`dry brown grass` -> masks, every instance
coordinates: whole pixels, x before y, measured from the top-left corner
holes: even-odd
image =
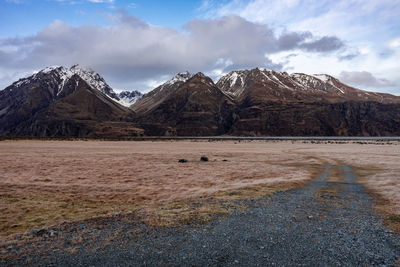
[[[119,212],[138,211],[149,218],[153,216],[155,224],[170,224],[170,222],[193,220],[206,221],[214,213],[224,214],[229,211],[222,207],[223,203],[237,199],[258,196],[291,187],[306,182],[316,174],[320,162],[318,158],[283,152],[292,145],[288,142],[271,143],[248,142],[139,142],[71,141],[2,141],[0,147],[0,235],[5,236],[68,221],[74,221]],[[209,156],[210,162],[199,162],[202,155]],[[182,164],[177,162],[181,158],[186,158],[190,162]],[[189,204],[196,200],[201,200],[197,206]]]
[[[400,166],[397,162],[400,155],[400,146],[396,143],[391,145],[361,144],[346,142],[341,144],[290,142],[292,141],[266,142],[248,141],[236,142],[232,141],[216,142],[164,141],[158,142],[64,141],[1,141],[0,146],[0,233],[1,237],[68,221],[73,221],[120,212],[137,211],[147,223],[155,225],[172,225],[176,223],[207,222],[212,216],[229,214],[232,200],[261,196],[305,183],[320,173],[324,164],[347,164],[355,167],[367,189],[383,201],[386,212],[396,220],[400,214]],[[341,182],[341,168],[332,168],[330,181]],[[209,157],[210,161],[204,163],[199,160],[202,155]],[[182,164],[177,162],[181,158],[186,158],[190,162]]]

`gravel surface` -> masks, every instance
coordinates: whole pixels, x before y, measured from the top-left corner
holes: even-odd
[[[259,199],[240,201],[249,208],[245,209],[236,209],[230,216],[218,218],[205,225],[192,225],[175,228],[156,228],[147,226],[137,222],[133,215],[116,215],[112,217],[68,224],[34,233],[37,237],[26,243],[11,245],[3,249],[2,265],[113,266],[145,266],[160,265],[183,266],[226,265],[266,266],[395,266],[399,263],[400,253],[400,236],[390,231],[373,208],[375,204],[360,184],[355,182],[356,178],[349,166],[343,166],[343,180],[339,182],[327,182],[331,166],[327,166],[324,173],[317,179],[307,185]]]

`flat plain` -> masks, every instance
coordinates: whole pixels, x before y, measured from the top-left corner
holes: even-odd
[[[152,225],[171,225],[178,221],[208,220],[213,213],[228,213],[220,206],[234,200],[260,196],[303,184],[313,179],[323,171],[325,165],[351,165],[359,176],[359,180],[378,200],[377,208],[391,215],[396,220],[400,214],[400,166],[398,162],[400,155],[400,143],[395,141],[275,141],[175,141],[26,141],[0,141],[0,236],[3,237],[66,222],[135,211],[143,215],[143,220]],[[207,162],[200,161],[201,156],[209,157]],[[188,159],[187,163],[179,163],[178,159]]]

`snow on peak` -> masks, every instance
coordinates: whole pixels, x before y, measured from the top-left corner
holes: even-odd
[[[325,82],[328,82],[330,80],[330,76],[325,74],[314,74],[309,76],[312,76]]]
[[[231,96],[237,97],[241,95],[243,93],[244,89],[244,83],[246,75],[246,73],[242,71],[233,71],[221,78],[218,82],[223,89],[224,93],[226,93]]]
[[[290,75],[293,78],[299,83],[303,85],[306,89],[309,88],[317,90],[324,90],[322,91],[334,90],[339,93],[344,94],[345,92],[334,83],[333,80],[335,80],[332,76],[325,74],[316,74],[310,75],[299,73],[294,73]]]
[[[136,91],[123,91],[118,94],[119,99],[121,99],[117,102],[124,106],[128,107],[132,105],[142,98],[143,94],[141,92],[134,90]]]
[[[239,76],[237,72],[235,72],[231,73],[231,74],[228,79],[229,79],[230,83],[230,86],[233,87],[236,83],[237,79]]]
[[[167,81],[164,85],[172,85],[176,83],[177,82],[185,82],[193,76],[187,71],[184,72],[181,72],[174,76],[171,80]]]
[[[290,75],[296,82],[302,86],[302,90],[303,89],[307,90],[311,88],[313,89],[322,86],[320,85],[325,83],[325,81],[320,77],[316,75],[309,75],[301,73],[294,73]]]
[[[175,75],[173,78],[161,85],[160,90],[161,91],[167,86],[171,86],[178,82],[185,82],[190,79],[190,78],[194,76],[187,71],[183,72],[181,72]]]
[[[83,67],[79,65],[74,65],[68,69],[62,66],[55,66],[47,67],[35,73],[29,77],[21,79],[12,84],[17,87],[28,84],[39,79],[49,79],[54,83],[58,85],[57,92],[58,96],[63,90],[66,83],[70,80],[72,76],[77,75],[85,81],[92,88],[100,91],[106,95],[113,100],[118,102],[119,98],[118,96],[99,74],[88,68]]]
[[[88,68],[83,67],[79,65],[74,65],[68,69],[63,67],[49,68],[49,72],[54,71],[61,81],[59,85],[58,95],[62,91],[65,85],[68,81],[73,75],[77,75],[81,78],[91,87],[102,92],[112,99],[118,101],[119,99],[117,95],[99,74]]]
[[[40,73],[44,73],[46,74],[51,72],[57,69],[62,68],[64,67],[58,66],[50,66],[52,67],[47,67],[44,69],[39,71]]]
[[[82,78],[84,80],[92,87],[106,94],[108,94],[109,89],[111,89],[106,83],[102,77],[97,73],[90,69],[84,68],[78,65],[73,65],[69,70],[72,75],[76,74]],[[115,94],[113,91],[112,92]]]

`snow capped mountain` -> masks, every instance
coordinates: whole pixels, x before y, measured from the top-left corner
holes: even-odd
[[[143,96],[140,100],[133,104],[131,108],[136,112],[144,113],[152,109],[160,103],[167,97],[180,87],[180,86],[194,76],[187,71],[179,73],[169,80]]]
[[[220,78],[217,84],[201,72],[193,75],[188,72],[179,73],[171,79],[144,95],[137,91],[116,93],[100,75],[89,69],[75,65],[69,68],[61,67],[48,67],[28,77],[17,81],[0,92],[0,135],[41,136],[57,136],[128,137],[140,135],[214,135],[225,134],[254,136],[263,135],[321,135],[400,135],[400,97],[387,94],[368,92],[351,87],[328,75],[279,72],[260,68],[233,71]]]
[[[85,68],[78,65],[73,65],[69,70],[67,78],[71,77],[71,75],[77,74],[93,88],[94,88],[102,92],[111,98],[115,100],[119,100],[118,96],[99,74],[88,68]]]
[[[335,91],[335,89],[340,93],[344,93],[343,91],[337,88],[330,82],[330,78],[334,78],[324,74],[306,75],[308,74],[298,73],[294,73],[289,76],[299,85],[298,89],[306,90],[310,90]]]
[[[181,83],[185,82],[193,76],[192,74],[191,74],[187,71],[183,72],[181,72],[175,75],[173,78],[161,85],[160,90],[161,91],[166,87],[173,86],[177,83]]]
[[[134,90],[136,91],[123,91],[118,94],[119,100],[120,98],[119,103],[121,103],[123,105],[128,107],[132,105],[138,101],[139,100],[140,100],[143,95],[141,92]]]
[[[245,70],[243,71],[233,71],[226,75],[220,78],[218,82],[217,81],[217,86],[223,91],[229,95],[233,97],[238,97],[243,93],[245,86],[245,80],[249,72],[249,71]]]
[[[171,80],[148,94],[131,107],[135,111],[138,116],[138,121],[144,124],[146,129],[150,130],[156,135],[165,135],[202,136],[224,134],[232,120],[235,103],[215,85],[211,78],[199,72],[192,76],[187,73],[184,78],[180,73]]]
[[[37,82],[41,80],[45,80],[48,85],[56,85],[57,89],[56,88],[55,96],[59,95],[63,90],[66,83],[70,80],[72,76],[77,75],[85,81],[91,87],[100,91],[115,101],[120,101],[118,96],[99,74],[88,68],[85,68],[78,65],[73,65],[72,67],[68,68],[61,66],[46,67],[45,69],[41,70],[29,77],[20,79],[20,80],[12,84],[12,86],[18,88],[24,85]]]
[[[398,100],[387,94],[381,94],[360,90],[346,85],[342,83],[337,79],[327,74],[318,74],[310,75],[299,73],[288,74],[287,72],[278,72],[271,70],[255,68],[251,70],[232,71],[218,80],[217,86],[228,95],[239,100],[250,97],[253,100],[258,98],[261,102],[270,100],[289,101],[297,101],[301,100],[308,101],[322,101],[333,102],[354,100],[361,101],[375,101],[384,103],[398,102]]]

